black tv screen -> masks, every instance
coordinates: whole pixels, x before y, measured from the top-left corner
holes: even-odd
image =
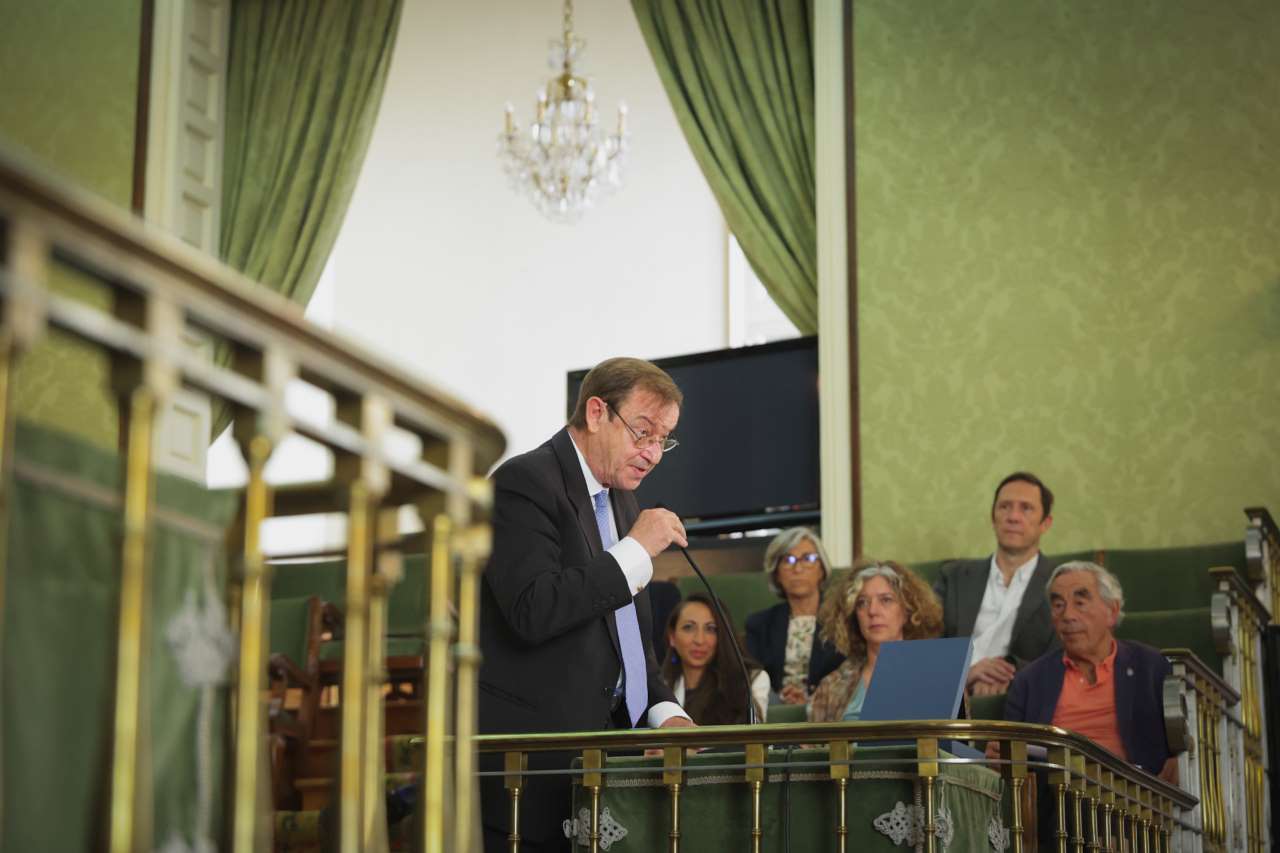
[[[721,520],[768,515],[810,514],[818,509],[820,497],[818,403],[818,362],[816,336],[756,346],[721,350],[654,361],[671,375],[685,396],[675,436],[681,443],[644,480],[636,493],[642,508],[663,504],[687,519]],[[569,372],[567,410],[571,415],[586,369]]]

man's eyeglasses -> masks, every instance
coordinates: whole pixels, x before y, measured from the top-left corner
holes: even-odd
[[[807,568],[816,564],[820,563],[821,559],[817,553],[812,552],[798,556],[791,554],[786,554],[779,558],[777,564],[778,568],[788,567],[793,568]]]
[[[638,449],[644,450],[656,445],[665,453],[670,452],[679,445],[678,440],[669,436],[660,436],[651,434],[645,430],[638,431],[631,426],[612,405],[606,402],[607,408],[615,414],[631,434]]]

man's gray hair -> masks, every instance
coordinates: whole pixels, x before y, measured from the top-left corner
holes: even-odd
[[[763,566],[767,574],[768,586],[773,593],[782,598],[786,597],[776,578],[778,560],[802,541],[807,540],[811,542],[822,564],[823,578],[820,585],[825,585],[830,573],[830,563],[821,541],[815,531],[807,527],[794,527],[783,530],[774,537],[768,545],[764,555]]]
[[[1076,560],[1064,563],[1056,567],[1050,575],[1046,588],[1046,596],[1050,595],[1049,590],[1053,583],[1060,575],[1076,571],[1089,572],[1095,576],[1101,598],[1108,603],[1116,603],[1119,608],[1116,625],[1120,624],[1124,616],[1124,595],[1122,587],[1117,577],[1101,566],[1093,562]]]

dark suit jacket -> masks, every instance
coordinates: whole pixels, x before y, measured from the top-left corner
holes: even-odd
[[[483,659],[479,679],[479,733],[560,732],[599,730],[611,727],[610,701],[622,667],[614,611],[632,599],[628,583],[616,560],[602,548],[592,503],[570,435],[565,428],[540,447],[504,462],[494,473],[493,550],[481,587],[480,636]],[[533,777],[522,798],[522,833],[534,841],[560,833],[559,822],[569,816],[568,778],[547,783]],[[498,778],[481,784],[485,823],[504,832],[509,826],[506,797]],[[612,506],[620,538],[628,532],[639,512],[633,493],[611,489]],[[647,644],[649,704],[674,700]],[[640,626],[650,625],[652,617],[646,590],[634,597]],[[564,754],[530,757],[530,766],[568,766]]]
[[[784,601],[765,610],[750,614],[745,623],[747,651],[759,662],[769,675],[774,692],[780,690],[782,683],[786,641],[790,616],[790,606]],[[830,644],[821,642],[815,630],[807,680],[808,686],[811,692],[825,676],[836,669],[844,660],[844,656]]]
[[[944,565],[934,585],[934,590],[942,604],[944,613],[943,637],[972,637],[988,581],[991,557],[981,560],[961,560]],[[1048,579],[1055,566],[1043,553],[1038,556],[1037,563],[1018,608],[1013,628],[1008,655],[1019,669],[1050,650],[1059,646],[1058,639],[1053,629],[1046,591]]]
[[[1172,671],[1171,665],[1158,650],[1137,642],[1117,639],[1117,652],[1114,667],[1115,706],[1119,733],[1130,762],[1153,774],[1159,773],[1170,754],[1165,734],[1163,704],[1163,681]],[[1061,651],[1054,650],[1031,663],[1016,675],[1007,694],[1004,711],[1006,720],[1045,724],[1051,724],[1058,703],[1066,670]]]

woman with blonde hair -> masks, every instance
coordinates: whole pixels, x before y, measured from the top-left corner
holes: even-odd
[[[842,657],[831,644],[820,641],[817,629],[817,617],[829,571],[829,564],[821,540],[811,528],[794,527],[777,534],[766,549],[764,563],[770,589],[784,601],[769,608],[749,615],[745,623],[747,650],[763,667],[769,676],[773,690],[785,704],[805,704],[818,683],[841,663]]]
[[[914,572],[895,561],[862,561],[828,588],[818,619],[822,636],[847,657],[843,664],[823,680],[814,694],[809,709],[809,719],[813,722],[857,720],[882,644],[891,641],[937,638],[942,632],[942,608],[931,588]]]

